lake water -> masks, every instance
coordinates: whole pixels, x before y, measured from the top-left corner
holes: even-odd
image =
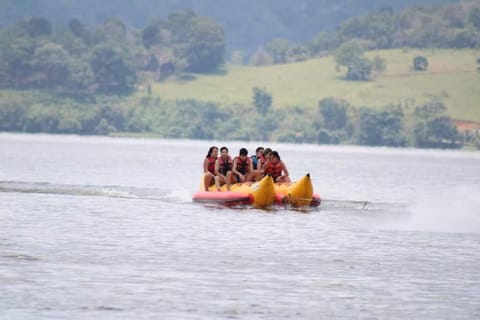
[[[198,189],[203,159],[210,145],[227,145],[233,155],[244,145],[252,153],[258,143],[225,142],[2,134],[0,139],[0,319],[480,319],[480,152],[277,144],[264,145],[278,149],[294,180],[309,172],[323,202],[319,208],[304,210],[205,207],[191,202],[191,196]]]

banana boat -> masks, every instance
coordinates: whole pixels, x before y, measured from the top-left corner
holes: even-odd
[[[314,193],[313,186],[310,176],[310,174],[307,174],[300,179],[294,182],[290,183],[275,183],[275,203],[279,205],[284,205],[288,204],[294,207],[298,207],[311,206],[316,207],[320,205],[321,200],[318,194]]]
[[[192,198],[194,202],[209,203],[219,204],[228,206],[243,205],[250,205],[256,208],[266,208],[275,205],[289,205],[293,207],[304,207],[306,206],[317,207],[321,204],[321,199],[319,195],[313,192],[313,186],[310,178],[310,174],[307,174],[299,180],[288,184],[280,183],[274,183],[272,178],[269,174],[257,182],[249,182],[232,184],[229,191],[224,184],[219,192],[214,185],[210,186],[208,191],[200,191],[195,193]]]
[[[227,190],[226,184],[222,186],[220,191],[217,191],[215,185],[209,187],[209,191],[199,191],[193,195],[193,201],[198,202],[217,203],[229,206],[240,205],[251,205],[256,208],[265,208],[274,204],[275,200],[274,182],[271,176],[266,176],[257,182],[234,183],[230,186],[230,190]]]

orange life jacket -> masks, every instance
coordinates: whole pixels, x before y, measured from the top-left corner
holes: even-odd
[[[207,157],[208,161],[208,171],[213,174],[215,173],[215,163],[217,159],[218,158],[211,157]]]
[[[219,163],[219,172],[224,175],[226,175],[228,171],[231,171],[233,162],[230,156],[227,157],[229,158],[225,161],[223,157],[219,157],[218,159]]]
[[[244,161],[242,160],[240,156],[238,156],[235,158],[237,162],[236,163],[237,165],[236,170],[242,174],[244,175],[248,173],[249,171],[251,159],[247,157],[246,157]]]
[[[265,174],[271,174],[273,179],[275,180],[278,177],[282,175],[282,167],[280,161],[279,161],[275,164],[270,161],[269,160],[268,164],[265,169]]]

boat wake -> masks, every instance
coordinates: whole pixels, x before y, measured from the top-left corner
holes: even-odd
[[[176,203],[186,202],[190,199],[178,191],[167,190],[152,188],[140,188],[134,187],[112,186],[84,185],[58,184],[46,182],[5,181],[0,181],[0,192],[51,194],[65,195],[86,196],[95,196],[115,198],[130,199],[153,200]]]
[[[396,203],[394,204],[390,203],[374,202],[366,200],[359,200],[337,199],[322,199],[322,207],[325,209],[330,209],[334,210],[337,209],[342,210],[340,209],[359,210],[382,210],[385,208],[390,208],[393,206],[398,207],[407,206],[400,204]]]

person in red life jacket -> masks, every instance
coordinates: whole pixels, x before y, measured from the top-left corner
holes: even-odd
[[[230,190],[230,185],[232,181],[233,176],[232,169],[233,163],[232,159],[229,155],[229,152],[227,147],[224,146],[220,148],[220,157],[218,157],[215,166],[215,183],[218,191],[220,191],[221,185],[226,184],[227,186],[227,190]]]
[[[257,171],[254,171],[252,161],[248,156],[248,150],[245,148],[241,148],[239,152],[239,156],[235,157],[233,163],[233,167],[232,171],[235,179],[235,177],[237,182],[243,182],[252,181],[256,180],[257,175]]]
[[[205,191],[208,191],[208,188],[215,183],[215,164],[217,159],[218,153],[218,147],[214,146],[211,146],[208,151],[206,158],[205,158],[203,163],[204,181],[204,187]]]
[[[267,147],[267,149],[266,147],[262,153],[262,156],[261,163],[258,164],[259,166],[257,170],[258,170],[258,178],[261,179],[263,178],[265,174],[264,169],[264,165],[270,158],[271,152],[272,154],[272,149]]]
[[[262,169],[264,164],[264,163],[270,159],[270,156],[272,152],[272,149],[267,147],[268,148],[264,149],[263,155],[264,161],[262,163]]]
[[[288,169],[286,167],[284,163],[281,159],[277,151],[272,151],[269,158],[266,162],[263,167],[264,174],[271,174],[274,181],[277,182],[290,183],[291,181],[289,177]]]

